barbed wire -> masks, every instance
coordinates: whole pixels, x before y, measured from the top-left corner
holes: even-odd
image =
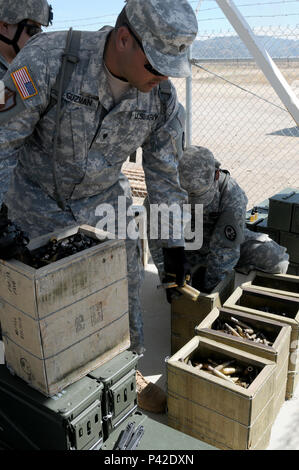
[[[54,25],[48,28],[54,30],[56,24],[77,22],[101,19],[106,18],[111,18],[116,19],[119,13],[110,13],[112,14],[103,15],[95,17],[80,18],[66,19],[62,19],[54,21]],[[252,4],[248,4],[248,3],[237,5],[238,8],[245,7],[254,7],[270,5],[280,5],[295,3],[299,4],[299,0],[272,0],[274,1],[258,2]],[[252,15],[243,15],[245,19],[254,18],[275,18],[280,17],[299,16],[299,12],[297,13],[283,13],[267,15],[268,14]],[[105,21],[100,21],[95,23],[77,24],[73,25],[75,28],[80,27],[99,26],[107,24]],[[228,20],[225,16],[217,18],[198,18],[198,22],[222,20]],[[217,6],[210,8],[201,8],[198,13],[199,14],[203,12],[210,11],[220,10],[221,9]],[[198,4],[198,0],[189,1],[190,4]],[[215,0],[202,0],[206,3],[208,2],[215,3]]]
[[[238,5],[238,9],[240,7],[253,7],[258,6],[275,5],[293,3],[299,3],[299,1],[297,0],[273,0],[275,1],[260,2],[252,4],[246,4]],[[118,15],[120,13],[110,13],[112,14],[103,15],[95,17],[82,18],[82,17],[70,19],[68,18],[55,21],[55,23],[67,22],[74,21],[85,21],[99,19],[107,17],[114,17]],[[220,8],[217,5],[216,7],[204,9],[200,9],[200,12],[207,11],[216,10]],[[204,0],[205,4],[207,2],[215,3],[215,0]],[[188,3],[193,4],[198,3],[198,0],[193,0],[195,1],[191,1]]]
[[[92,23],[76,25],[70,25],[74,28],[80,28],[90,26],[95,26],[99,27],[105,25],[107,25],[107,22],[99,22],[95,23]],[[57,31],[62,31],[65,29],[56,29],[55,26],[51,26],[50,28],[47,28],[47,31],[54,28],[56,32]],[[68,25],[67,27],[69,27]]]
[[[283,0],[285,1],[280,0],[278,1],[266,2],[262,2],[251,4],[249,4],[237,5],[238,8],[245,7],[252,7],[259,6],[274,5],[283,4],[294,3],[298,3],[298,0]],[[210,8],[202,8],[199,10],[199,14],[200,13],[207,11],[217,10],[220,8],[217,6]],[[192,3],[197,3],[195,2],[189,2]],[[216,0],[212,0],[214,1]]]
[[[299,3],[299,0],[274,0],[265,2],[261,1],[257,2],[259,3],[254,4],[250,3],[242,4],[238,4],[236,3],[237,8],[243,7],[245,6],[247,7],[259,5],[269,5],[276,4],[295,3]],[[204,4],[208,3],[212,3],[215,4],[216,0],[202,0]],[[189,3],[192,4],[198,4],[198,0],[189,0]]]
[[[83,21],[94,20],[103,18],[114,17],[118,16],[118,13],[116,13],[114,14],[104,15],[96,17],[82,18],[69,19],[63,20],[58,20],[54,22],[56,23],[68,22],[73,21]]]
[[[297,16],[299,17],[299,13],[297,14],[289,14],[269,15],[248,16],[244,16],[244,18],[276,18],[280,17]],[[77,28],[87,27],[92,26],[98,26],[98,27],[102,26],[107,25],[107,22],[105,22],[101,21],[101,22],[83,24],[79,24],[73,25],[72,23],[72,27]],[[222,17],[218,18],[197,19],[198,22],[210,21],[223,20],[227,20],[227,18],[225,17]],[[55,31],[63,30],[64,28],[63,29],[59,29],[55,28],[55,22],[54,25],[48,28],[47,27],[47,31],[55,29]],[[297,27],[298,29],[299,25],[295,25],[296,29]]]
[[[275,26],[257,26],[254,28],[252,30],[255,36],[269,36],[269,39],[273,37],[287,39],[292,35],[292,40],[298,40],[299,29],[299,25],[294,26],[286,25],[285,28],[288,28],[288,31],[281,31],[280,26]],[[221,37],[230,36],[238,37],[238,33],[232,29],[218,29],[216,30],[202,31],[198,34],[197,39],[203,41],[207,39],[212,39],[217,37]]]
[[[251,18],[276,18],[294,16],[299,16],[299,12],[297,13],[280,14],[268,15],[246,15],[242,16],[246,19]],[[198,22],[209,21],[227,20],[227,18],[225,17],[220,17],[216,18],[213,18],[197,19]]]
[[[191,59],[191,64],[218,78],[224,81],[233,86],[238,88],[243,91],[254,96],[255,97],[277,108],[286,112],[288,112],[286,109],[266,99],[235,83],[227,79],[220,75],[215,73],[200,65],[198,63],[196,59]]]

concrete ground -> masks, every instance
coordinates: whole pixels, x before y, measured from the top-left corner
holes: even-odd
[[[161,386],[166,392],[166,367],[165,360],[170,354],[170,307],[166,300],[165,292],[161,289],[156,289],[159,283],[159,279],[156,268],[153,264],[148,264],[145,271],[145,281],[143,286],[142,299],[144,318],[145,344],[147,351],[139,363],[139,368],[145,377]],[[291,400],[285,401],[276,419],[272,429],[271,439],[267,450],[299,450],[299,385],[295,394]],[[150,416],[160,422],[167,424],[167,415],[158,415],[150,414]],[[236,281],[237,285],[245,281],[237,274]]]

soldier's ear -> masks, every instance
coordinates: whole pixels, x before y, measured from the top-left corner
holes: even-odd
[[[12,31],[12,25],[9,24],[5,22],[1,21],[0,22],[0,34],[4,35],[6,37],[10,37],[12,34],[11,29]]]
[[[215,181],[219,180],[220,174],[220,170],[219,169],[215,171]]]
[[[6,32],[4,31],[7,30],[7,25],[8,27],[7,23],[6,23],[2,21],[0,21],[0,33]]]
[[[120,26],[116,31],[116,35],[115,39],[116,43],[116,47],[119,52],[121,52],[125,51],[128,47],[129,46],[130,48],[133,42],[133,39],[130,34],[128,28],[125,26]]]

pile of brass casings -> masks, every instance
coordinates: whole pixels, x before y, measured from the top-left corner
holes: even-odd
[[[271,346],[274,344],[264,334],[262,331],[255,329],[251,326],[248,325],[242,321],[232,316],[231,315],[230,320],[225,321],[218,319],[214,322],[213,329],[227,333],[240,338],[248,339],[255,342],[255,343],[259,343],[263,344],[267,346]]]
[[[47,244],[33,251],[29,252],[23,262],[31,266],[36,269],[43,267],[71,255],[92,247],[100,243],[100,240],[94,239],[82,233],[76,233],[76,234],[58,241],[56,238],[51,238]]]
[[[184,362],[188,365],[194,368],[194,370],[202,370],[225,380],[233,384],[238,385],[244,388],[248,388],[258,375],[260,371],[257,367],[250,365],[245,366],[237,362],[237,360],[233,359],[225,361],[221,360],[210,359],[210,358],[201,360],[196,358],[197,359],[191,359],[187,358]]]

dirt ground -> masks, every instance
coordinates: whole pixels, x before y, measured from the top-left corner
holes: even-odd
[[[204,70],[193,66],[192,95],[192,145],[201,145],[209,148],[221,163],[223,168],[227,168],[246,192],[249,200],[248,206],[251,207],[286,187],[299,187],[299,129],[291,116],[285,109],[283,104],[261,71],[252,63],[242,65],[202,63]],[[298,80],[299,62],[288,64],[279,63],[280,71],[299,98],[299,85]],[[185,100],[185,87],[182,80],[176,83],[179,98],[183,104]]]
[[[264,76],[252,63],[239,65],[228,64],[200,63],[204,69],[193,66],[192,85],[192,145],[201,145],[209,148],[215,156],[239,183],[246,193],[249,200],[248,207],[255,205],[287,187],[299,187],[299,128]],[[280,70],[299,98],[299,61],[294,63],[279,64]],[[185,106],[186,82],[182,79],[175,79],[174,82],[180,102]],[[139,153],[138,166],[141,162]],[[134,167],[130,164],[125,166]]]

